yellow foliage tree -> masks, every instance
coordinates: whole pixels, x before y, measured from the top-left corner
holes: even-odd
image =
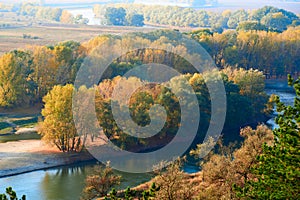
[[[43,99],[45,105],[42,111],[42,116],[44,117],[44,121],[40,122],[39,131],[43,138],[47,143],[54,144],[59,150],[64,152],[77,151],[81,151],[83,146],[83,141],[79,135],[77,134],[73,119],[72,106],[72,97],[74,89],[73,85],[69,84],[61,87],[60,85],[54,87]]]

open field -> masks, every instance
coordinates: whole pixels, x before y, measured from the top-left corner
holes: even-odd
[[[59,42],[71,40],[82,42],[87,41],[99,35],[104,34],[121,34],[133,32],[147,32],[155,30],[155,28],[147,27],[148,28],[130,27],[121,27],[99,26],[77,25],[55,24],[44,24],[40,23],[35,25],[20,26],[2,29],[0,29],[0,55],[12,50],[17,49],[23,49],[33,45],[53,45]],[[23,38],[23,34],[30,35],[33,37],[37,37],[39,39]]]
[[[39,139],[42,137],[41,136],[37,134],[36,127],[40,116],[41,110],[41,106],[40,104],[36,104],[35,106],[28,108],[1,109],[0,110],[0,143],[4,143],[10,141],[26,140],[35,139]]]
[[[36,128],[39,116],[41,115],[37,114],[29,114],[25,115],[15,114],[7,114],[1,113],[0,116],[0,143],[5,143],[5,142],[22,140],[39,139],[41,138],[41,136],[37,134],[37,128]]]

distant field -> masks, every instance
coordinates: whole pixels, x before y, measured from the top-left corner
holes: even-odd
[[[22,49],[28,46],[37,45],[53,45],[59,42],[63,41],[72,40],[81,42],[90,40],[92,38],[102,34],[122,34],[132,32],[147,32],[155,30],[155,28],[121,27],[96,26],[78,25],[51,24],[43,24],[39,25],[25,26],[20,26],[2,29],[0,29],[0,55],[6,52],[16,49]],[[33,37],[38,37],[38,39],[33,39],[23,38],[23,34],[30,35]]]

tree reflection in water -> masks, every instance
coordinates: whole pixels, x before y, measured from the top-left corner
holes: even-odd
[[[44,194],[44,199],[51,200],[74,200],[79,199],[82,189],[85,183],[85,177],[92,172],[93,167],[96,163],[90,163],[92,164],[77,166],[67,166],[59,168],[53,171],[52,170],[46,171],[43,179],[40,186],[43,194]]]

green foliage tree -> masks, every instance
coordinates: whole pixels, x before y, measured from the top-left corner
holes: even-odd
[[[247,21],[248,17],[248,13],[244,10],[240,10],[236,11],[230,16],[228,21],[227,24],[228,27],[231,28],[235,29],[238,26],[239,22]]]
[[[60,21],[60,18],[62,14],[62,9],[58,8],[43,7],[39,7],[38,6],[37,11],[35,15],[35,18],[40,19],[42,19],[54,21]]]
[[[290,19],[286,16],[284,15],[280,12],[276,13],[270,13],[264,17],[262,18],[261,23],[263,24],[270,29],[273,30],[281,32],[287,29],[287,26],[292,24],[292,19]]]
[[[53,144],[61,151],[65,152],[76,151],[81,151],[84,145],[80,135],[78,136],[74,123],[73,119],[72,106],[72,97],[74,90],[73,85],[69,84],[61,87],[60,85],[54,87],[43,99],[44,104],[45,102],[44,108],[42,111],[42,115],[44,119],[39,125],[39,134],[41,134],[43,139],[48,143]]]
[[[249,114],[252,113],[253,115],[248,117],[253,118],[258,118],[262,117],[264,113],[267,114],[271,112],[271,110],[267,109],[266,105],[268,101],[268,97],[265,92],[265,79],[263,73],[257,70],[249,69],[251,70],[226,68],[222,71],[228,76],[228,80],[231,81],[238,86],[239,90],[239,92],[242,96],[247,98],[250,103],[250,106],[252,110],[253,108],[252,112],[245,112]],[[248,121],[252,121],[249,119],[244,122]],[[241,118],[248,118],[245,116]],[[240,101],[235,102],[236,103]]]
[[[103,199],[107,200],[124,200],[122,199],[129,200],[138,199],[145,200],[149,200],[156,199],[156,194],[160,189],[160,187],[158,186],[153,182],[149,188],[150,189],[142,190],[136,190],[132,189],[129,187],[127,187],[125,191],[118,191],[114,188],[110,191],[108,195]]]
[[[267,27],[266,26],[261,24],[260,22],[254,21],[247,21],[243,22],[240,22],[237,27],[236,30],[239,31],[241,30],[246,31],[253,31],[251,30],[262,31],[267,30]]]
[[[60,8],[56,8],[41,6],[42,3],[38,4],[29,2],[25,2],[21,4],[19,9],[16,10],[16,11],[19,15],[28,16],[32,17],[39,20],[44,20],[55,21],[59,22],[60,21],[64,23],[75,23],[74,19],[73,21],[73,16],[67,11]]]
[[[256,178],[248,180],[243,188],[239,188],[238,194],[247,198],[262,199],[300,199],[300,155],[299,150],[300,146],[299,142],[300,136],[299,132],[300,120],[299,116],[300,110],[300,77],[295,82],[290,76],[288,77],[289,85],[294,87],[296,94],[295,100],[293,105],[289,106],[284,105],[277,96],[276,100],[277,112],[279,113],[276,119],[276,123],[280,126],[273,131],[275,140],[273,145],[264,144],[262,154],[257,157],[256,165],[252,166],[252,172]]]
[[[281,13],[285,16],[291,20],[294,20],[298,18],[295,14],[286,10],[277,8],[275,7],[269,6],[265,6],[261,8],[253,11],[250,15],[250,20],[260,21],[267,15],[275,13]]]
[[[107,23],[113,25],[121,26],[125,25],[126,21],[126,10],[124,8],[120,7],[121,8],[108,7],[107,9],[106,7],[105,18],[107,19]]]
[[[4,194],[0,194],[0,200],[26,200],[26,196],[24,194],[21,199],[18,199],[16,192],[11,188],[13,187],[9,187],[7,188],[6,189],[6,193]]]
[[[160,186],[157,186],[154,182],[150,185],[152,186],[147,190],[144,190],[142,193],[142,195],[144,200],[148,200],[152,199],[156,197],[156,193],[160,190]]]
[[[77,24],[88,24],[89,20],[88,18],[84,18],[82,14],[78,14],[74,19],[74,23]]]
[[[20,10],[18,12],[19,14],[27,16],[35,16],[38,10],[38,8],[37,4],[26,2],[28,3],[23,3],[21,6]]]
[[[144,26],[144,16],[141,14],[127,14],[126,17],[127,24],[130,26],[135,26],[140,27]]]

